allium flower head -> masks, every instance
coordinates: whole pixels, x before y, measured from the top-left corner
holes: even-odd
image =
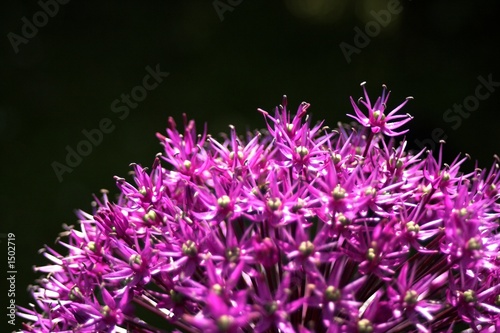
[[[461,166],[468,157],[457,157],[450,165],[443,162],[443,143],[435,157],[431,152],[407,150],[407,141],[398,142],[393,137],[408,132],[396,130],[412,118],[396,114],[407,102],[386,113],[389,94],[384,86],[381,96],[372,104],[362,83],[365,98],[359,102],[369,110],[366,117],[351,97],[357,124],[341,124],[334,130],[312,121],[308,113],[309,103],[300,104],[295,114],[289,111],[286,96],[273,113],[259,109],[267,126],[263,130],[239,134],[233,125],[220,139],[209,135],[206,128],[198,134],[194,121],[184,118],[181,130],[170,117],[166,134],[156,134],[165,150],[155,158],[150,169],[133,163],[133,180],[115,177],[120,196],[113,202],[105,191],[94,201],[91,213],[78,211],[78,226],[66,226],[58,243],[66,249],[62,255],[48,246],[42,251],[49,263],[34,270],[44,275],[31,290],[36,303],[19,309],[17,314],[26,320],[22,332],[162,332],[267,333],[350,332],[365,333],[388,332],[500,332],[500,244],[499,167],[496,160],[491,168],[463,172]],[[157,320],[139,317],[146,311],[152,312]]]

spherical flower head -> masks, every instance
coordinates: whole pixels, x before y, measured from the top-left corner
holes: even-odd
[[[443,143],[436,159],[432,153],[407,151],[407,141],[398,142],[392,137],[408,131],[395,131],[410,120],[411,116],[395,115],[406,103],[387,113],[386,106],[389,95],[384,85],[382,95],[372,104],[362,83],[365,96],[360,104],[368,109],[368,115],[363,114],[352,99],[357,125],[342,125],[332,131],[321,122],[314,124],[307,111],[310,105],[302,102],[294,115],[289,111],[286,96],[272,115],[262,109],[267,129],[240,135],[234,126],[220,140],[207,134],[207,129],[197,135],[195,123],[184,116],[184,128],[179,130],[171,117],[165,135],[157,135],[164,147],[164,153],[157,155],[150,170],[133,163],[133,181],[115,177],[120,194],[115,202],[109,201],[106,190],[94,200],[92,213],[78,212],[79,226],[67,226],[58,241],[67,253],[61,254],[47,246],[42,252],[49,264],[34,269],[44,275],[31,290],[35,303],[29,308],[18,307],[18,315],[28,321],[23,327],[23,332],[123,332],[146,333],[171,332],[237,333],[254,332],[313,333],[451,332],[462,328],[472,332],[500,332],[500,192],[499,157],[490,170],[477,168],[469,174],[460,169],[466,158],[457,157],[450,165],[442,162]],[[163,318],[163,321],[148,322],[149,318]],[[139,317],[147,311],[152,313],[146,318]]]
[[[387,91],[387,87],[383,85],[382,95],[376,99],[375,103],[372,105],[365,86],[366,82],[361,83],[363,89],[365,98],[362,97],[357,101],[366,107],[368,111],[368,116],[365,115],[360,109],[352,97],[350,99],[356,115],[347,114],[347,116],[354,118],[362,125],[371,129],[371,132],[375,134],[380,133],[390,136],[395,136],[404,134],[408,132],[408,130],[397,132],[394,131],[411,120],[412,118],[409,114],[403,115],[395,115],[412,97],[407,97],[405,101],[386,115],[387,102],[389,98],[390,92]]]

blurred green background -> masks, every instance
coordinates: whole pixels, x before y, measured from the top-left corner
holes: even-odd
[[[264,127],[264,122],[256,107],[272,110],[286,93],[292,110],[302,101],[310,101],[313,120],[326,119],[326,124],[335,127],[338,121],[351,121],[345,114],[352,112],[348,96],[361,97],[360,83],[365,80],[371,96],[377,97],[384,82],[393,92],[388,108],[396,107],[409,94],[415,98],[405,109],[416,118],[410,124],[409,147],[419,149],[415,142],[430,138],[437,127],[447,136],[446,159],[450,162],[459,152],[467,152],[484,167],[491,165],[492,155],[498,152],[500,87],[493,86],[488,97],[480,101],[468,118],[455,113],[453,121],[444,119],[445,112],[456,104],[474,101],[479,75],[500,83],[498,10],[495,1],[445,0],[425,1],[366,0],[196,1],[70,1],[48,9],[53,15],[38,14],[49,0],[37,1],[4,1],[0,15],[1,42],[0,69],[0,164],[3,189],[0,193],[0,233],[15,233],[17,257],[16,304],[25,306],[30,301],[25,287],[37,277],[31,266],[44,264],[45,260],[36,251],[45,244],[53,244],[62,224],[75,224],[74,209],[89,210],[93,194],[104,188],[116,195],[113,175],[126,176],[131,162],[149,165],[161,150],[154,133],[164,131],[169,115],[181,124],[183,112],[196,119],[199,129],[207,121],[210,134],[218,135],[232,124],[240,131]],[[60,182],[53,169],[53,162],[65,163],[67,145],[74,149],[85,137],[82,131],[96,129],[103,118],[110,118],[114,127],[70,173],[64,173]],[[121,120],[110,104],[143,83],[147,66],[157,67],[170,74]],[[1,239],[2,286],[0,291],[3,309],[7,304],[5,280],[7,255],[5,239]],[[347,60],[340,45],[358,48]],[[367,27],[369,39],[354,40]],[[39,26],[35,33],[24,26],[35,21]],[[382,24],[377,22],[373,11],[379,14]],[[392,9],[391,18],[381,14]],[[3,314],[0,328],[7,323]]]

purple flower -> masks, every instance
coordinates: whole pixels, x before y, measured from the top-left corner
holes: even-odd
[[[367,117],[351,99],[358,124],[351,126],[341,124],[334,130],[312,121],[307,112],[310,104],[302,103],[295,114],[289,111],[286,96],[272,115],[261,109],[267,128],[240,136],[232,125],[228,134],[217,139],[208,134],[206,128],[198,135],[194,121],[185,118],[180,131],[171,117],[165,135],[157,134],[166,151],[154,159],[151,170],[134,163],[132,179],[115,177],[120,196],[112,203],[105,190],[95,201],[91,212],[78,211],[78,226],[66,226],[58,242],[66,250],[60,254],[48,246],[42,251],[49,263],[34,269],[43,275],[31,289],[35,304],[18,308],[18,315],[27,320],[22,332],[218,332],[225,333],[446,332],[461,330],[469,332],[492,332],[500,330],[500,192],[500,174],[496,160],[491,168],[465,172],[461,169],[467,157],[458,157],[449,164],[443,162],[443,142],[435,159],[431,151],[408,151],[408,143],[393,138],[409,130],[396,131],[412,117],[396,114],[407,101],[386,114],[389,93],[384,89],[373,105],[362,83],[365,96],[361,102],[368,110]],[[162,321],[139,318],[146,311]]]
[[[409,122],[412,118],[410,115],[394,115],[413,97],[408,97],[404,102],[387,114],[384,113],[387,106],[387,102],[391,91],[387,92],[387,88],[384,84],[383,87],[382,96],[378,97],[373,105],[373,107],[365,87],[366,81],[361,84],[363,88],[365,99],[361,98],[359,100],[368,110],[368,116],[362,113],[351,96],[351,103],[355,111],[355,115],[347,115],[355,119],[362,125],[371,129],[371,133],[382,133],[388,136],[395,136],[407,133],[408,129],[401,132],[394,132],[394,130]]]
[[[424,322],[431,322],[435,319],[432,314],[442,309],[443,304],[435,303],[426,299],[431,292],[431,283],[435,280],[435,276],[430,276],[426,279],[421,279],[415,283],[415,265],[410,273],[408,270],[409,264],[405,263],[400,272],[398,278],[394,281],[393,285],[388,285],[387,294],[395,318],[407,318],[407,323],[412,323],[415,327],[421,331],[428,331]]]

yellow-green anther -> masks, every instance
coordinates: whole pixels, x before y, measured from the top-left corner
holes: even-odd
[[[189,170],[190,169],[192,165],[191,161],[187,160],[186,159],[183,163],[183,164],[185,168],[185,169]]]
[[[500,306],[500,294],[498,294],[497,296],[496,294],[495,301],[495,305]]]
[[[478,238],[474,238],[474,237],[470,239],[469,239],[466,245],[466,248],[469,250],[477,250],[481,249],[481,242],[476,239]]]
[[[421,190],[424,195],[427,194],[429,194],[431,191],[432,187],[430,184],[426,186],[422,185],[419,185],[420,190]]]
[[[197,255],[197,247],[194,241],[190,240],[187,240],[182,246],[182,251],[184,255],[191,257],[193,257]]]
[[[286,128],[288,132],[292,132],[293,128],[293,124],[289,123],[286,125]]]
[[[143,217],[143,219],[146,223],[147,222],[155,221],[157,216],[156,212],[152,210],[148,211]]]
[[[335,302],[341,299],[341,291],[337,288],[335,286],[331,286],[331,285],[326,288],[324,295],[327,301],[330,301]]]
[[[87,247],[90,251],[95,252],[96,248],[96,245],[94,241],[90,241],[87,243]]]
[[[185,222],[191,225],[193,222],[191,218],[189,216],[185,215],[184,216],[183,218]]]
[[[227,331],[230,329],[234,322],[234,318],[232,316],[228,315],[221,315],[217,320],[217,327],[218,327],[220,331],[225,332],[223,331]]]
[[[414,290],[408,290],[405,295],[404,300],[404,302],[410,305],[413,305],[417,303],[418,299],[418,295],[416,291]]]
[[[239,160],[243,159],[244,156],[242,152],[240,151],[238,151],[237,154],[238,159],[241,159]],[[229,156],[230,160],[233,160],[235,155],[235,152],[233,151],[231,152],[230,152]]]
[[[170,296],[171,300],[175,303],[179,303],[183,301],[184,297],[183,294],[180,293],[175,291],[176,290],[171,289],[170,292]]]
[[[147,194],[147,189],[143,186],[139,189],[139,193],[144,196]]]
[[[475,302],[476,300],[476,292],[470,289],[464,292],[463,291],[463,296],[464,300],[468,303]]]
[[[219,207],[223,209],[226,208],[230,205],[231,201],[230,197],[226,195],[224,195],[219,198],[218,197],[217,203]]]
[[[398,168],[398,169],[402,168],[404,164],[403,165],[403,161],[401,159],[397,159],[396,164],[396,168]]]
[[[102,312],[103,316],[108,316],[111,312],[111,310],[109,306],[108,305],[104,305],[101,309],[101,314]]]
[[[314,251],[315,247],[313,243],[309,241],[305,241],[301,242],[298,249],[301,254],[306,257],[311,255]]]
[[[120,284],[122,287],[126,287],[128,284],[132,282],[133,278],[133,276],[129,276],[125,278],[120,280]]]
[[[339,185],[337,185],[332,192],[332,196],[334,200],[339,200],[343,199],[348,196],[347,195],[346,190]]]
[[[269,183],[265,182],[267,183],[260,184],[258,187],[261,194],[266,194],[269,188]]]
[[[365,191],[365,195],[368,196],[375,196],[376,194],[376,189],[370,186],[371,187],[368,187]]]
[[[444,171],[442,175],[442,180],[445,181],[449,181],[451,177],[449,173],[445,171]]]
[[[342,156],[340,154],[336,153],[337,154],[333,154],[333,160],[334,164],[337,164],[341,162],[342,158]]]
[[[267,206],[270,210],[274,211],[278,210],[281,206],[281,200],[278,198],[272,198],[274,199],[269,199],[267,202]]]
[[[222,294],[223,289],[221,285],[216,283],[216,284],[213,285],[211,289],[212,289],[212,290],[215,294],[220,295]]]
[[[264,307],[264,308],[268,314],[272,314],[278,309],[278,305],[276,301],[273,301],[273,302],[265,304]]]
[[[410,221],[406,223],[406,230],[409,232],[413,232],[418,233],[420,230],[420,228],[418,224],[417,225],[414,221]]]
[[[337,222],[341,224],[342,226],[346,226],[350,224],[350,220],[345,217],[346,216],[341,213],[337,216]]]
[[[134,254],[130,256],[129,260],[129,264],[130,266],[135,265],[142,265],[142,259],[140,255],[138,254]]]
[[[465,208],[461,208],[459,212],[460,217],[463,217],[467,215],[468,213],[467,209]]]
[[[376,253],[374,248],[369,248],[367,252],[366,258],[368,259],[366,260],[373,261],[376,257]]]
[[[78,286],[74,286],[70,291],[69,298],[74,301],[76,300],[83,299],[83,295],[80,290]]]
[[[299,156],[303,158],[308,155],[309,152],[307,148],[303,146],[299,146],[295,148],[296,153],[300,155]]]
[[[374,119],[379,120],[385,120],[385,115],[379,110],[377,110],[373,112],[373,115]]]
[[[240,248],[238,247],[233,247],[231,248],[226,249],[225,253],[226,259],[230,262],[237,262],[240,256]]]
[[[367,319],[362,319],[358,321],[358,332],[361,333],[371,333],[373,330],[373,326],[369,320]]]
[[[297,201],[297,202],[292,208],[292,212],[296,213],[297,212],[301,209],[306,205],[306,202],[303,200],[299,198]]]

